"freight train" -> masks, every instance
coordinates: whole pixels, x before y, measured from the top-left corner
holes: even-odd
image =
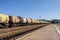
[[[38,20],[34,20],[30,18],[23,18],[19,16],[11,16],[3,14],[0,14],[0,28],[11,27],[19,26],[32,25],[40,24],[41,22]]]
[[[0,27],[8,27],[19,26],[30,25],[39,24],[41,22],[37,20],[33,20],[30,18],[23,18],[19,16],[9,16],[4,14],[0,14]]]

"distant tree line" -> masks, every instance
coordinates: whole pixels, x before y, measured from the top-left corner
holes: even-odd
[[[41,19],[43,21],[49,22],[53,24],[60,24],[60,20],[58,19],[51,20]]]
[[[57,24],[55,23],[60,24],[60,20],[56,19],[50,21],[52,22],[50,23]]]

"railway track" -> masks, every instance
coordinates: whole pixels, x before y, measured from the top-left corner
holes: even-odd
[[[40,24],[38,25],[25,26],[21,27],[23,26],[19,27],[14,27],[10,28],[0,29],[0,40],[14,40],[19,37],[20,34],[20,36],[31,31],[42,27],[47,25],[49,24]]]

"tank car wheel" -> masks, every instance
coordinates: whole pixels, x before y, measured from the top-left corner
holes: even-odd
[[[0,25],[0,28],[4,28],[6,26]]]

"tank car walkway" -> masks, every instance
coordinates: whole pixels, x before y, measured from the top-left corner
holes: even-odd
[[[35,31],[29,34],[25,35],[25,37],[19,38],[15,40],[59,40],[59,34],[56,29],[55,26],[56,25],[50,25],[46,26]]]

